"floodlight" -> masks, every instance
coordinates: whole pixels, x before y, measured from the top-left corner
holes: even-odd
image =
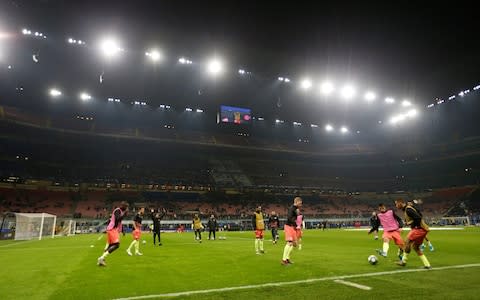
[[[122,50],[119,46],[117,42],[113,39],[105,39],[101,44],[101,49],[103,53],[106,57],[112,57],[118,54]]]
[[[341,93],[341,94],[344,99],[351,99],[355,94],[355,90],[353,86],[349,85],[346,85],[342,88]]]
[[[334,86],[331,82],[327,81],[326,81],[322,83],[320,87],[320,90],[322,94],[327,95],[331,94],[334,90]]]
[[[403,100],[402,103],[403,108],[404,107],[408,107],[412,105],[410,101],[406,100]]]
[[[150,50],[150,51],[145,53],[145,55],[149,57],[152,61],[156,62],[162,59],[162,54],[157,50]]]
[[[348,131],[349,131],[347,127],[343,126],[342,126],[340,130],[342,134],[348,133]]]
[[[325,126],[325,130],[329,132],[333,130],[334,129],[332,125],[328,124]]]
[[[406,114],[406,116],[411,117],[415,117],[418,113],[416,109],[413,109],[409,110]]]
[[[386,96],[385,101],[387,104],[391,104],[395,102],[395,99],[391,97],[387,97]]]
[[[223,70],[223,65],[221,61],[215,58],[213,59],[212,59],[208,62],[207,67],[208,72],[213,75],[216,75],[222,72]]]
[[[49,94],[53,97],[58,97],[62,95],[62,92],[60,90],[53,88],[51,90],[50,88]]]
[[[89,93],[82,92],[80,95],[80,99],[83,101],[88,101],[92,99],[91,95],[87,94]]]
[[[301,81],[300,85],[302,89],[307,90],[311,88],[312,86],[312,81],[308,78],[306,78]]]
[[[376,94],[372,91],[368,91],[365,93],[365,97],[364,97],[367,102],[371,102],[375,100],[376,98]]]
[[[179,63],[182,64],[190,64],[194,63],[192,61],[187,59],[184,57],[180,57],[178,60]]]

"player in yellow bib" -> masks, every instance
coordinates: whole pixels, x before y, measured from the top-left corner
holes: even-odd
[[[255,248],[256,254],[260,255],[265,253],[263,245],[264,233],[265,227],[264,218],[261,206],[258,206],[252,217],[252,224],[255,231]]]
[[[204,227],[202,224],[198,214],[195,214],[192,223],[192,229],[194,230],[195,236],[195,240],[197,240],[201,243],[202,242],[201,233],[201,232]]]

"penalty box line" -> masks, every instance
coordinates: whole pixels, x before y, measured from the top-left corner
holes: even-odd
[[[197,290],[180,292],[148,295],[119,298],[113,300],[129,300],[144,299],[161,298],[172,297],[187,296],[201,294],[224,292],[232,291],[253,289],[269,287],[274,287],[299,284],[320,282],[325,281],[333,281],[353,278],[372,277],[377,276],[397,274],[419,272],[430,272],[443,270],[456,269],[480,267],[480,263],[474,264],[454,265],[450,266],[438,267],[430,269],[405,269],[393,271],[389,271],[368,273],[347,275],[327,277],[309,279],[283,282],[276,282],[260,284],[221,288],[213,289]]]

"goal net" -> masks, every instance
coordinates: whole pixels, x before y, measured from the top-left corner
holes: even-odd
[[[56,220],[56,216],[46,213],[15,213],[16,218],[15,231],[15,240],[23,240],[38,239],[40,240],[44,237],[54,237],[55,232]]]

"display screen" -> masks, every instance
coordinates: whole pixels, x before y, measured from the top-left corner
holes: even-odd
[[[249,109],[222,105],[221,107],[220,105],[220,111],[219,115],[218,122],[226,123],[243,124],[250,124],[251,122],[251,110]]]

